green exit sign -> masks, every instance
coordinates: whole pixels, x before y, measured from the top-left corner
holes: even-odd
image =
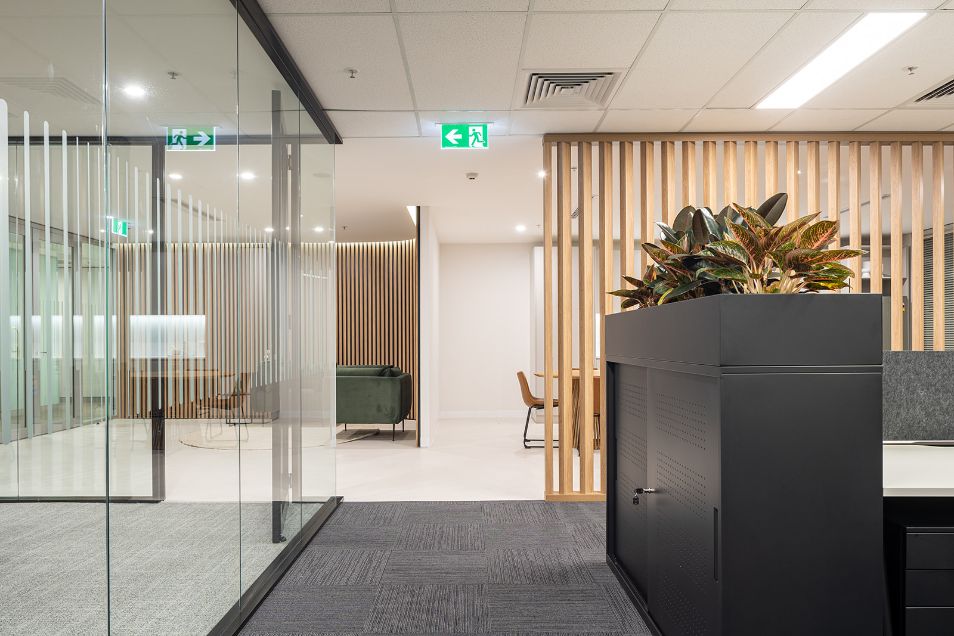
[[[166,128],[166,149],[172,151],[214,151],[216,143],[216,126],[175,126]]]
[[[441,124],[441,148],[487,149],[488,145],[488,123],[460,123],[456,124]]]
[[[113,218],[111,221],[111,232],[112,234],[124,237],[128,237],[128,220]]]

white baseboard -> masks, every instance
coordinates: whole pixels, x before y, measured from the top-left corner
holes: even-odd
[[[523,410],[499,410],[495,411],[447,411],[440,414],[440,419],[486,419],[509,418],[518,418],[525,417],[527,411]]]

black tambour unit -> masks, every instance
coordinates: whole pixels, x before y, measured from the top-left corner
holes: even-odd
[[[882,435],[881,410],[882,313],[880,296],[853,294],[811,295],[722,295],[610,315],[606,320],[607,398],[607,560],[655,631],[665,636],[872,635],[881,634],[884,596],[882,565]]]

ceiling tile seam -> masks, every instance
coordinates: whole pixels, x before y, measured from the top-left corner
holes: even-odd
[[[525,13],[525,19],[520,52],[518,56],[515,72],[514,84],[511,95],[508,112],[508,118],[507,135],[512,134],[513,126],[515,97],[518,93],[523,67],[523,62],[530,30],[531,26],[531,12],[534,2],[530,2]]]
[[[611,93],[606,100],[606,106],[603,111],[609,110],[612,106],[619,92],[624,85],[655,36],[669,10],[668,8],[673,0],[669,0],[662,11],[659,11],[655,21],[643,44],[637,52],[631,64],[613,88]]]
[[[411,76],[409,66],[403,35],[400,25],[399,15],[395,9],[395,0],[389,0],[389,4],[393,22],[407,82],[418,130],[418,136],[423,136],[423,129],[417,103],[416,94]]]
[[[790,27],[799,15],[799,11],[793,11],[790,16],[762,46],[752,54],[746,62],[740,66],[738,70],[730,77],[726,81],[719,89],[714,92],[703,106],[702,110],[709,109],[712,102],[719,95],[744,71],[748,68],[759,55],[775,40],[779,37],[781,33]],[[750,110],[756,105],[752,104],[746,108]]]

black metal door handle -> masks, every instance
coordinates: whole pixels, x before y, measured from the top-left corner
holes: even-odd
[[[632,497],[632,501],[633,505],[639,505],[640,502],[639,495],[652,494],[656,492],[656,489],[652,488],[640,488],[642,487],[634,489]]]

